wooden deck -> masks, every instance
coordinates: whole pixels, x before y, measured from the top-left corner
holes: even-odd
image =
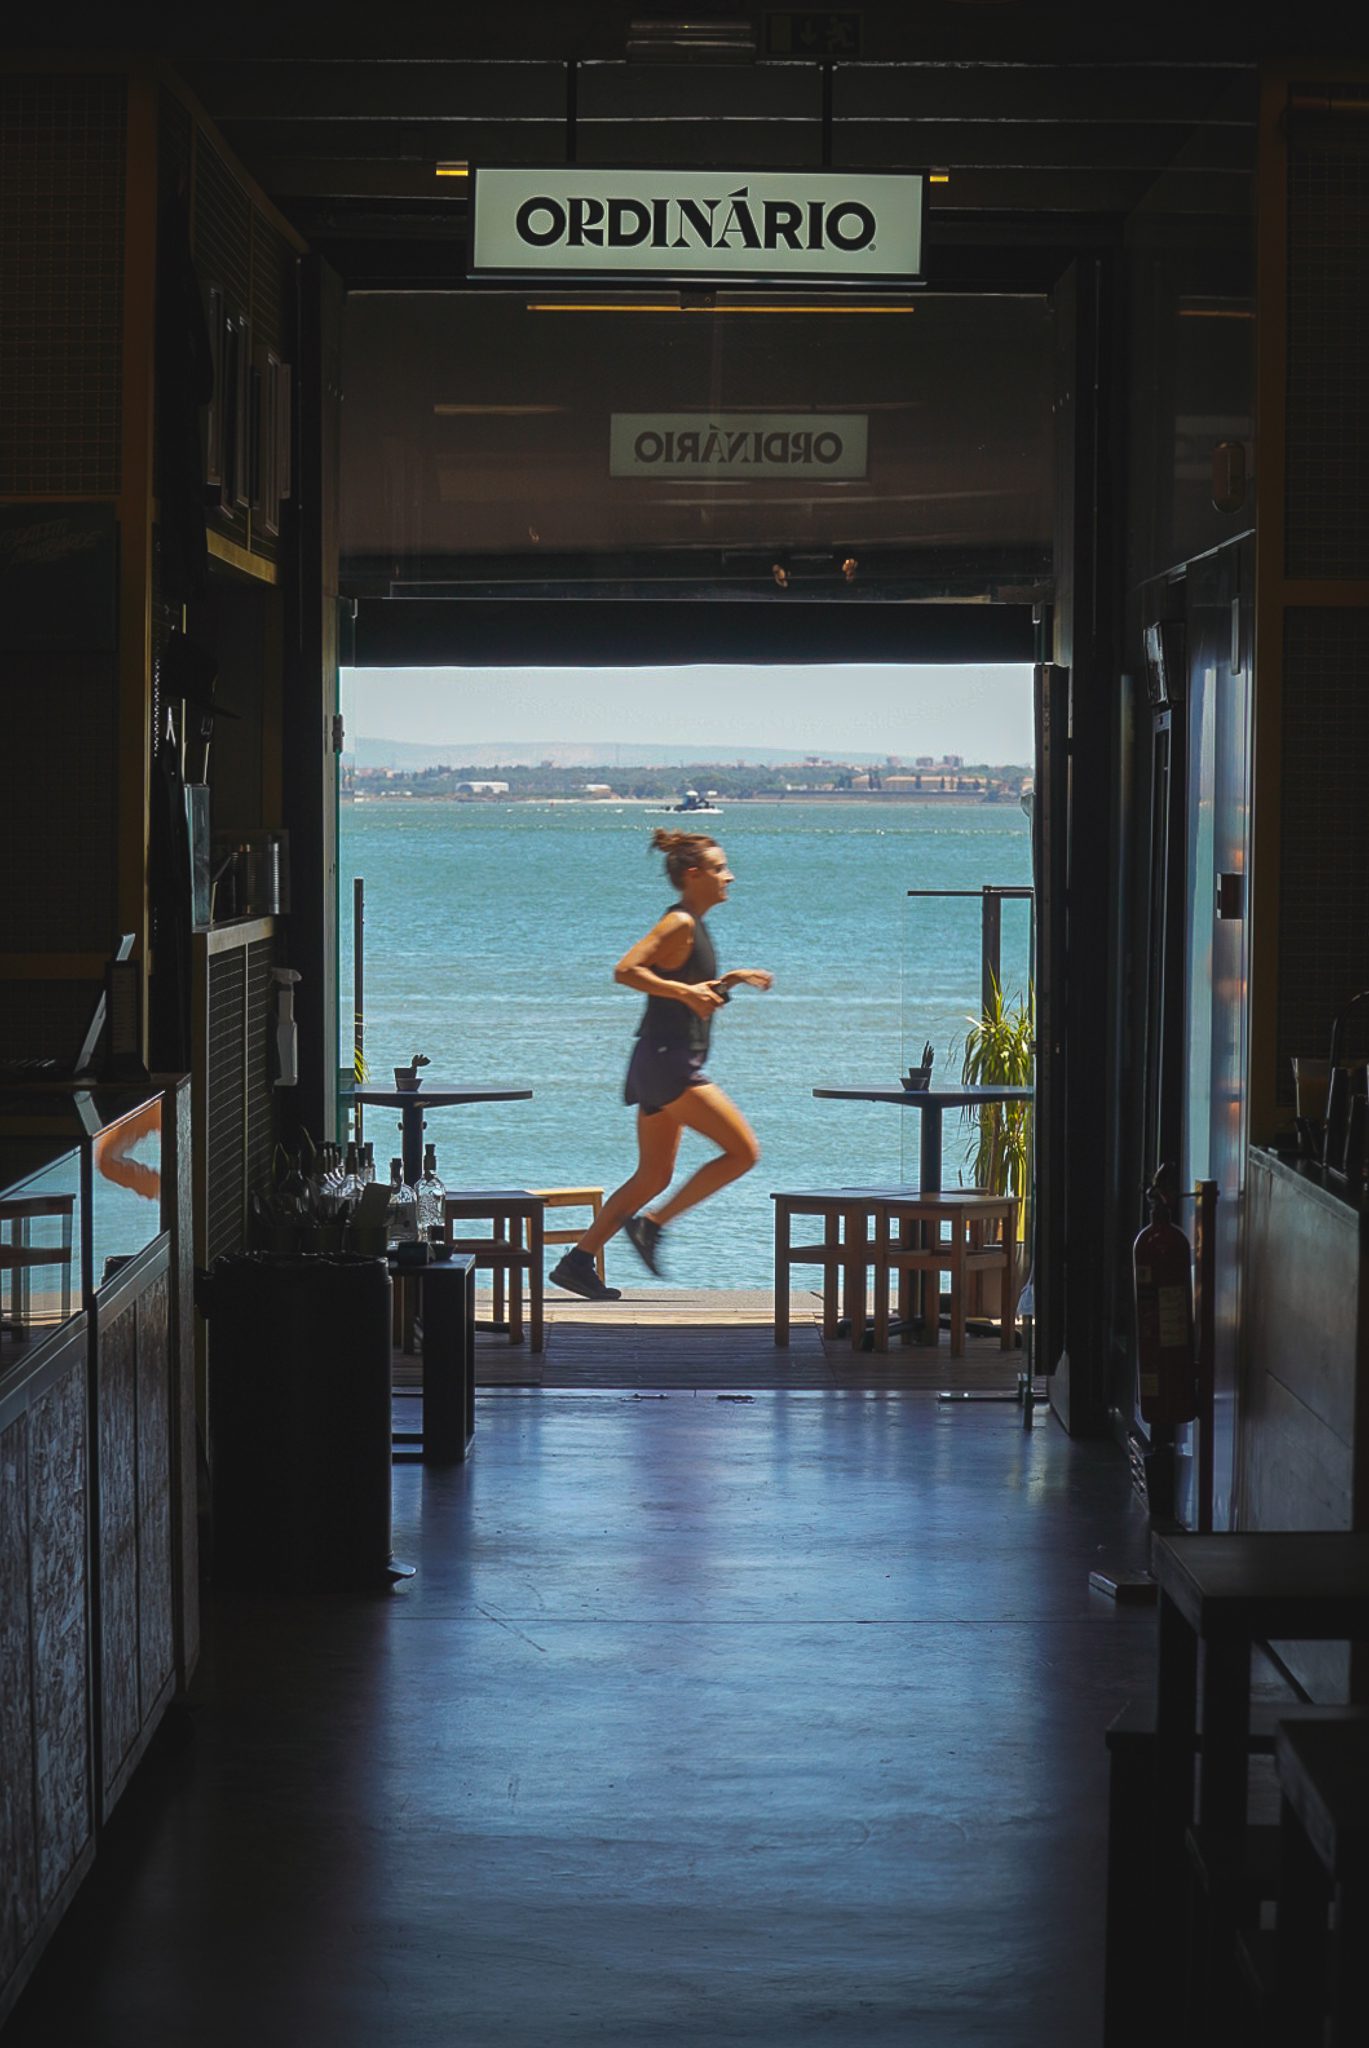
[[[1002,1352],[997,1335],[970,1337],[965,1359],[951,1361],[945,1330],[938,1346],[896,1345],[887,1356],[856,1352],[844,1341],[825,1344],[820,1331],[818,1297],[808,1292],[793,1295],[791,1345],[780,1350],[773,1342],[773,1294],[768,1290],[737,1292],[628,1288],[619,1303],[593,1304],[558,1295],[547,1302],[547,1344],[541,1358],[493,1333],[479,1333],[477,1379],[480,1389],[504,1388],[763,1391],[806,1390],[987,1392],[1016,1389],[1022,1351]],[[488,1297],[482,1297],[478,1314],[489,1315]]]

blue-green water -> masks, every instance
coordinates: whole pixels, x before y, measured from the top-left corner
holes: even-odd
[[[429,1080],[531,1086],[533,1100],[431,1112],[428,1127],[448,1186],[618,1185],[635,1163],[634,1117],[620,1091],[642,999],[612,982],[612,965],[675,898],[647,841],[663,812],[632,804],[476,804],[397,799],[344,804],[341,831],[344,1065],[350,1065],[351,878],[366,880],[366,1051],[378,1086],[415,1050],[430,1056]],[[1030,883],[1028,822],[1016,806],[790,802],[729,806],[705,826],[723,843],[736,878],[729,900],[709,918],[721,967],[761,966],[776,975],[771,993],[741,989],[715,1022],[708,1074],[739,1103],[762,1143],[760,1167],[671,1227],[669,1280],[684,1286],[765,1287],[772,1281],[772,1188],[917,1179],[917,1117],[894,1106],[815,1101],[814,1085],[892,1085],[930,1038],[939,1079],[959,1076],[959,1043],[980,995],[979,901],[909,901],[906,891]],[[1026,987],[1028,906],[1014,901],[1003,907],[1003,983],[1008,996]],[[382,1171],[399,1148],[388,1111],[369,1111],[367,1125]],[[621,1237],[609,1247],[609,1278],[637,1286],[647,1278]],[[947,1118],[945,1179],[954,1182],[964,1147]],[[682,1174],[709,1155],[703,1142],[686,1133],[679,1160]]]

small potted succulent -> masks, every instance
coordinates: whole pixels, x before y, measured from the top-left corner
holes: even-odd
[[[431,1063],[426,1056],[416,1052],[407,1066],[397,1066],[394,1071],[396,1089],[403,1092],[413,1092],[421,1086],[421,1075],[419,1070]]]

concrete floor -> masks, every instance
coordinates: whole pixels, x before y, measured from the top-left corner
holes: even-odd
[[[537,2048],[550,2044],[774,2044],[774,2048],[1084,2048],[1098,2039],[1105,1805],[1103,1726],[1119,1702],[1150,1684],[1153,1617],[1089,1593],[1090,1567],[1140,1561],[1145,1521],[1111,1446],[1071,1444],[1051,1421],[1024,1434],[1015,1407],[940,1406],[929,1394],[577,1394],[504,1391],[483,1396],[472,1460],[458,1471],[395,1470],[395,1547],[419,1572],[380,1598],[215,1602],[187,1740],[168,1730],[122,1809],[99,1866],[5,2033],[5,2048]]]

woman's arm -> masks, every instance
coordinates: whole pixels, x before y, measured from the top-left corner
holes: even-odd
[[[613,971],[616,982],[645,994],[678,1001],[705,1019],[726,999],[712,984],[686,984],[670,978],[673,969],[681,967],[691,952],[694,919],[684,910],[671,910],[623,956]]]
[[[746,969],[734,969],[723,975],[712,985],[724,990],[736,985],[749,985],[760,990],[768,990],[773,986],[774,976],[768,970]]]

